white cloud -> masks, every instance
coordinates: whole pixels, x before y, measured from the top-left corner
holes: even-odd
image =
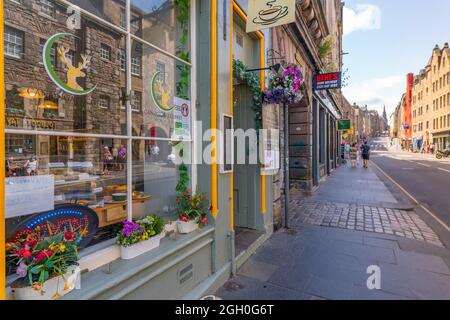
[[[381,11],[379,7],[375,5],[365,4],[357,5],[356,10],[344,7],[344,35],[347,35],[353,32],[358,31],[378,30],[381,29]]]
[[[353,104],[355,102],[361,106],[368,105],[369,109],[374,109],[381,113],[385,104],[387,110],[388,116],[394,111],[396,106],[400,100],[401,96],[405,91],[406,85],[406,76],[400,75],[393,75],[382,78],[375,78],[366,80],[360,83],[352,83],[347,87],[343,88],[343,92],[348,101]]]

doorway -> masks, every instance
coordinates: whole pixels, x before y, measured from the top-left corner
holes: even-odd
[[[250,139],[246,138],[245,141],[245,164],[239,164],[237,160],[238,154],[238,148],[244,148],[243,144],[236,140],[234,154],[235,154],[234,179],[234,185],[233,189],[234,197],[234,206],[235,240],[236,256],[238,256],[252,245],[263,233],[257,230],[258,223],[257,219],[259,210],[259,195],[260,185],[259,164],[249,164],[250,148],[257,148],[256,145],[250,147]],[[244,131],[255,128],[255,114],[251,107],[252,97],[249,87],[245,85],[240,84],[234,86],[234,96],[235,100],[234,111],[235,115],[234,120],[234,128],[235,132],[240,129]]]
[[[234,219],[236,227],[251,229],[256,229],[257,196],[257,192],[259,184],[259,164],[249,164],[250,152],[250,148],[257,148],[257,146],[250,146],[250,141],[246,137],[245,144],[245,164],[239,164],[237,158],[239,153],[238,148],[244,148],[244,146],[236,141],[234,155],[235,153],[234,186]],[[235,132],[241,129],[245,132],[249,129],[255,129],[255,114],[251,107],[252,97],[250,90],[247,85],[235,85],[235,104],[234,109],[235,113],[234,124],[234,128]]]

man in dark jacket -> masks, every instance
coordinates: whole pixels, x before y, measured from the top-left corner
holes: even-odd
[[[361,148],[362,156],[364,163],[364,168],[366,168],[367,169],[369,165],[370,155],[370,146],[367,141],[364,141],[364,143]]]

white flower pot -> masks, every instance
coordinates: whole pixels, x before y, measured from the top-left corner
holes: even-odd
[[[167,224],[166,223],[165,228],[164,227],[166,233],[177,232],[177,225],[174,221],[172,224]]]
[[[122,246],[120,247],[121,253],[121,258],[124,260],[129,260],[158,247],[159,247],[160,243],[161,235],[157,235],[152,237],[148,240],[140,242],[134,245],[127,247]]]
[[[193,221],[186,222],[178,220],[177,223],[178,228],[178,232],[181,234],[188,234],[198,229],[198,223],[199,222]]]
[[[48,280],[44,282],[43,286],[40,291],[30,286],[22,288],[12,288],[13,296],[15,300],[54,300],[59,298],[65,295],[73,290],[79,284],[80,276],[80,269],[77,265],[69,268],[68,272],[61,276],[55,277]]]

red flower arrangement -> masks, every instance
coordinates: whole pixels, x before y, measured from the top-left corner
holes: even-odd
[[[21,277],[18,281],[37,289],[43,288],[43,283],[51,278],[65,274],[70,266],[77,265],[78,257],[78,249],[77,245],[81,238],[78,233],[67,231],[48,237],[42,238],[39,229],[33,230],[27,230],[17,237],[15,241],[6,244],[6,250],[8,257],[17,264],[16,274]]]
[[[178,205],[179,217],[180,221],[184,222],[195,221],[202,227],[206,225],[208,221],[207,216],[208,212],[212,210],[212,206],[208,205],[208,199],[207,195],[203,193],[197,194],[192,194],[192,190],[187,187],[189,181],[189,177],[187,171],[187,167],[183,164],[178,167],[180,176],[179,181],[176,188],[177,196],[176,201]]]

